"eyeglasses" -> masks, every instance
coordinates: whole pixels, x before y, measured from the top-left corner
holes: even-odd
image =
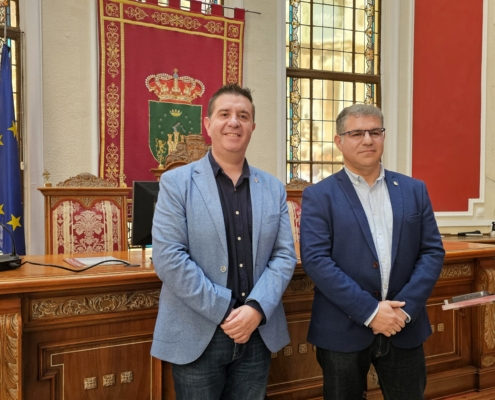
[[[367,131],[372,139],[382,139],[384,135],[385,131],[385,128],[373,128],[375,129],[363,130],[353,130],[345,132],[338,134],[340,136],[348,135],[351,139],[359,140],[364,138]]]

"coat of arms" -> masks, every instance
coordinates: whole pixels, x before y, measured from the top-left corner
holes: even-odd
[[[149,101],[149,142],[150,150],[159,164],[163,165],[166,156],[175,150],[178,143],[185,141],[185,136],[193,134],[201,134],[202,112],[202,106],[191,104],[197,97],[201,97],[205,90],[204,84],[200,81],[187,76],[179,77],[178,70],[174,69],[173,75],[163,73],[147,76],[146,85],[149,90],[157,95],[160,101]]]

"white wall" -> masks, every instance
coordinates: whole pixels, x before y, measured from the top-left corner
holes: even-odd
[[[41,175],[45,167],[50,173],[53,184],[84,171],[98,173],[98,128],[97,113],[98,95],[97,38],[95,1],[65,0],[21,0],[22,29],[26,32],[26,116],[27,136],[26,173],[28,252],[34,254],[43,253],[43,198],[36,188],[42,185]],[[250,163],[275,175],[281,180],[285,180],[285,0],[228,0],[225,5],[241,6],[261,14],[246,13],[246,22],[244,56],[244,85],[254,90],[257,125],[247,155]],[[382,101],[386,119],[393,127],[395,138],[391,140],[388,127],[384,161],[387,168],[410,174],[412,133],[411,118],[414,5],[414,0],[383,0],[383,74],[384,88]],[[483,199],[473,207],[471,215],[464,216],[454,215],[437,217],[443,232],[473,229],[488,230],[487,221],[495,220],[495,71],[485,66],[495,64],[495,3],[486,0],[484,105],[486,109],[484,121],[487,133],[483,150],[484,160]]]

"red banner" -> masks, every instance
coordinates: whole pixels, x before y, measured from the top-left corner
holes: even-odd
[[[169,7],[158,6],[156,2],[143,3],[135,0],[98,0],[99,41],[100,45],[100,176],[107,180],[130,186],[134,180],[153,180],[150,168],[156,168],[166,155],[185,135],[201,133],[209,141],[201,120],[206,116],[208,99],[218,88],[227,83],[242,83],[242,64],[244,21],[244,10],[236,9],[234,18],[224,18],[222,6],[212,7],[212,15],[201,14],[201,1],[191,0],[190,11],[180,10],[179,1],[169,0]]]

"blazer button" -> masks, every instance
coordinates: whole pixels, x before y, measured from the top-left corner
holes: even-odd
[[[222,273],[225,273],[227,270],[226,266],[221,266],[221,268],[220,269]]]
[[[380,292],[378,291],[374,291],[374,296],[378,298],[379,296],[380,298]]]
[[[375,261],[373,264],[372,264],[375,269],[379,267],[379,263]]]

